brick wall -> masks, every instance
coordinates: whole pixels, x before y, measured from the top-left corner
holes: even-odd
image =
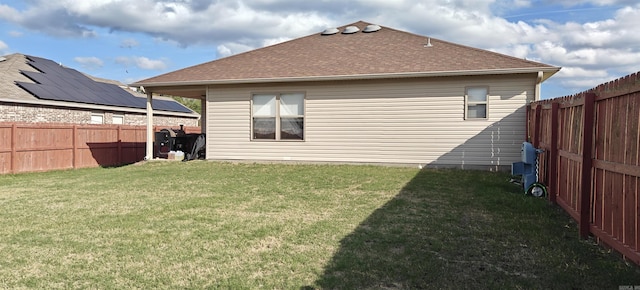
[[[138,113],[127,113],[110,111],[92,110],[88,110],[69,108],[11,103],[0,103],[0,122],[17,122],[40,123],[62,123],[85,124],[90,124],[92,114],[103,114],[104,124],[113,124],[113,115],[119,115],[124,116],[124,125],[146,125],[146,114]],[[178,127],[181,124],[187,126],[198,126],[198,122],[196,118],[188,118],[154,115],[154,125]]]

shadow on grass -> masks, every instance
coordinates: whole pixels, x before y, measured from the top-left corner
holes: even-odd
[[[422,170],[400,192],[395,198],[374,212],[349,235],[342,240],[340,248],[326,268],[323,276],[316,284],[324,289],[340,288],[344,289],[419,288],[435,288],[443,286],[442,274],[447,262],[441,253],[455,251],[460,242],[452,243],[451,239],[459,235],[459,224],[473,218],[474,213],[460,213],[452,199],[445,195],[467,190],[454,180],[449,180],[453,171]]]
[[[86,154],[80,153],[77,162],[79,162],[82,167],[97,165],[104,168],[109,168],[125,166],[143,160],[146,153],[146,143],[142,142],[119,142],[87,142],[86,144],[91,154],[91,158]]]
[[[375,211],[352,232],[340,242],[340,247],[313,286],[306,286],[301,289],[445,289],[458,288],[505,289],[592,288],[591,280],[608,287],[614,287],[633,278],[637,270],[625,268],[624,263],[567,233],[576,229],[572,225],[570,230],[565,224],[571,220],[560,211],[550,207],[545,200],[524,196],[518,186],[509,183],[507,174],[456,170],[422,170],[390,201]]]

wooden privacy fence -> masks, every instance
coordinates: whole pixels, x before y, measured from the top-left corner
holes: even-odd
[[[528,107],[527,135],[534,146],[546,150],[540,156],[539,178],[548,188],[550,201],[558,204],[578,222],[581,237],[585,238],[592,234],[600,241],[620,252],[628,259],[640,265],[640,125],[640,72],[599,86],[588,91],[572,96],[536,102]]]
[[[110,125],[83,125],[61,124],[23,123],[0,123],[0,174],[29,172],[103,166],[115,166],[133,163],[143,160],[146,154],[146,126]],[[200,133],[200,127],[185,127],[186,133]],[[154,127],[154,132],[165,127]]]

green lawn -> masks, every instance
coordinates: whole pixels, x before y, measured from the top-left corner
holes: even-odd
[[[575,223],[557,207],[543,200],[524,196],[515,185],[508,183],[509,176],[503,173],[366,166],[258,164],[238,164],[195,161],[191,162],[154,162],[117,168],[101,168],[0,176],[0,288],[107,288],[128,289],[134,288],[313,289],[478,289],[618,289],[619,285],[640,285],[640,267],[625,263],[619,256],[588,240],[579,240]]]

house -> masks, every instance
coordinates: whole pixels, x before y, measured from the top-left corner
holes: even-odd
[[[146,95],[133,91],[114,81],[96,78],[66,67],[47,59],[19,54],[11,54],[0,58],[0,122],[59,123],[88,124],[112,124],[143,125],[147,124]],[[177,127],[181,124],[187,126],[198,126],[199,115],[171,98],[157,97],[152,105],[157,109],[153,121],[155,125],[161,125]]]
[[[541,83],[559,71],[558,67],[453,43],[360,21],[289,41],[178,70],[137,82],[132,86],[144,86],[148,92],[206,99],[206,105],[202,112],[207,136],[206,155],[209,160],[225,160],[362,163],[500,170],[508,170],[512,162],[519,161],[521,144],[525,139],[526,104],[539,99]]]

